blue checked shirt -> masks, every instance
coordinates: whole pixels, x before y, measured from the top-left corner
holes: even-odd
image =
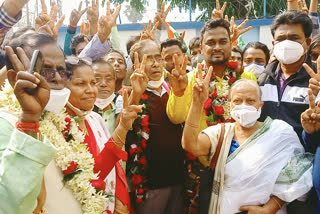
[[[5,10],[4,10],[2,6],[0,8],[0,45],[2,44],[6,34],[11,28],[14,25],[21,19],[22,13],[21,11],[19,12],[17,16],[13,18],[9,16]]]

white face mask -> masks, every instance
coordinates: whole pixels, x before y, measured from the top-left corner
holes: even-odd
[[[115,98],[115,94],[113,93],[112,95],[105,99],[97,98],[95,104],[98,108],[102,110],[106,108],[106,107],[110,105],[110,104],[113,100]]]
[[[274,46],[274,48],[273,52],[275,56],[281,63],[286,64],[292,64],[296,62],[303,56],[304,52],[303,46],[300,43],[289,40],[285,40],[278,43]]]
[[[148,86],[147,87],[151,89],[156,89],[160,87],[164,81],[164,77],[162,74],[162,77],[157,81],[152,81],[152,80],[148,82]]]
[[[265,69],[265,65],[263,64],[259,64],[254,62],[252,63],[251,63],[247,65],[244,66],[244,72],[247,72],[255,74],[255,75],[257,78],[262,74]]]
[[[249,128],[253,126],[259,118],[261,113],[261,108],[258,110],[253,106],[243,104],[241,105],[236,105],[231,111],[231,117],[238,122],[244,127]]]
[[[54,113],[58,113],[63,109],[67,102],[69,98],[71,91],[67,88],[63,88],[65,89],[57,90],[51,89],[50,92],[50,97],[48,102],[45,108],[46,111],[49,111]]]
[[[83,118],[92,112],[93,108],[92,106],[92,109],[87,111],[83,110],[80,109],[74,106],[69,102],[67,102],[66,106],[72,110],[78,117]]]

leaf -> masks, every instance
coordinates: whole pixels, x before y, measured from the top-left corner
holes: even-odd
[[[70,180],[76,175],[84,171],[81,169],[77,169],[77,170],[69,174],[64,176],[63,181],[64,183]]]
[[[75,117],[74,118],[75,122],[77,123],[85,119],[77,116]]]

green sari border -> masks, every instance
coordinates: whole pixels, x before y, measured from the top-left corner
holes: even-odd
[[[242,144],[228,157],[226,163],[230,162],[231,161],[243,150],[254,143],[256,139],[265,133],[270,129],[271,123],[274,121],[269,117],[267,117],[263,123],[256,132],[255,132]]]

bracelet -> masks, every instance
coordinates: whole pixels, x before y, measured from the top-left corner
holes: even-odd
[[[195,125],[187,122],[185,122],[185,126],[186,125],[192,128],[198,129],[199,127],[199,125]]]
[[[120,125],[128,131],[132,128],[129,128],[125,125],[124,125],[122,121],[120,121]]]
[[[114,132],[122,145],[121,144],[121,148],[124,144],[124,142],[119,135],[117,131],[117,128]],[[119,147],[119,144],[115,141],[114,143],[118,145]]]
[[[280,210],[282,207],[280,204],[275,198],[271,197],[271,199],[275,201],[277,204]]]
[[[40,133],[39,127],[39,123],[31,123],[19,121],[16,124],[16,129],[22,132],[30,131],[33,132]]]

